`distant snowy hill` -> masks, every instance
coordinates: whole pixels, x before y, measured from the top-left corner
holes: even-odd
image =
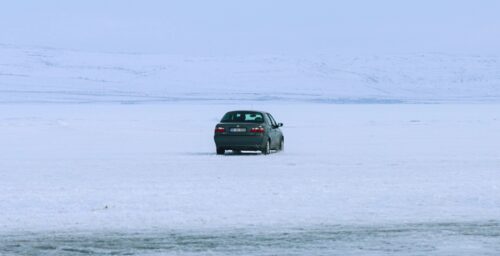
[[[83,52],[68,50],[0,45],[0,102],[118,102],[127,103],[199,100],[272,100],[344,103],[397,102],[500,102],[500,58],[496,56],[448,55],[444,54],[422,54],[371,56],[324,55],[299,57],[295,56],[241,56],[207,57]]]

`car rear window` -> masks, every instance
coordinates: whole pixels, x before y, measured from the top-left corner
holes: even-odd
[[[264,122],[264,118],[262,114],[257,112],[252,112],[239,111],[235,112],[229,112],[225,114],[221,121],[222,123],[227,122],[243,122],[256,123],[260,123]]]

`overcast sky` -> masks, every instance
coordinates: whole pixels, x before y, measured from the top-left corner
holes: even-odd
[[[364,0],[305,0],[301,1],[285,0],[178,0],[138,0],[134,1],[120,0],[42,0],[3,1],[0,7],[0,43],[42,46],[99,51],[161,53],[191,55],[305,54],[338,53],[404,53],[427,52],[471,53],[500,53],[500,0]]]

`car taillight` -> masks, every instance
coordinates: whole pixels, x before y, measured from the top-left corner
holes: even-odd
[[[216,133],[224,133],[225,132],[225,128],[223,127],[216,127],[215,132]]]
[[[262,127],[253,127],[255,128],[251,128],[250,132],[255,133],[264,133],[265,129]]]

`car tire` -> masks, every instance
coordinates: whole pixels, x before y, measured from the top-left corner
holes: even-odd
[[[271,151],[270,146],[270,140],[267,140],[267,141],[264,148],[263,148],[262,152],[265,156],[266,155],[270,154],[270,149]]]
[[[223,155],[225,153],[225,149],[221,148],[217,148],[216,151],[217,155]]]
[[[284,141],[283,137],[280,141],[279,150],[280,151],[284,151]]]

